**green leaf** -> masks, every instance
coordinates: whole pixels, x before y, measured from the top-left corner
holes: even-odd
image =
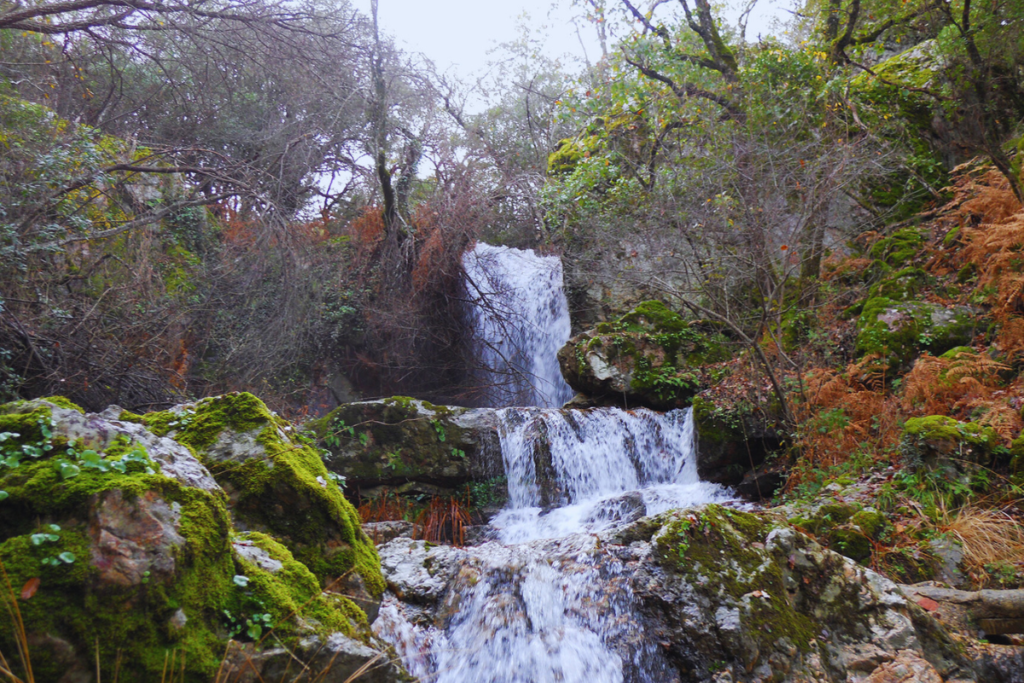
[[[247,635],[254,640],[258,640],[262,633],[262,627],[259,623],[249,622],[248,623]]]
[[[9,495],[6,491],[2,490],[0,490],[0,501],[2,501],[9,497]]]
[[[58,532],[61,531],[61,527],[59,525],[55,524],[49,524],[49,529],[54,532]]]
[[[63,479],[69,479],[78,476],[81,472],[80,468],[76,465],[65,460],[60,460],[58,464],[59,471]]]
[[[59,554],[58,558],[65,563],[70,564],[75,562],[76,557],[72,552],[66,551]]]
[[[241,587],[246,587],[251,579],[243,575],[235,575],[233,578],[233,582],[237,585]]]

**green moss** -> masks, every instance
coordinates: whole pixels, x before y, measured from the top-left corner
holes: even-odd
[[[157,680],[162,669],[166,652],[173,650],[187,661],[185,681],[210,681],[218,669],[224,645],[219,614],[226,605],[232,571],[228,541],[229,520],[222,498],[157,475],[119,475],[88,472],[62,482],[45,463],[35,463],[28,471],[6,476],[4,483],[12,497],[4,503],[13,503],[33,522],[0,544],[0,555],[13,586],[21,586],[34,576],[42,580],[35,596],[18,603],[29,633],[47,633],[70,643],[84,662],[93,663],[98,643],[101,669],[112,676],[115,660],[120,658],[122,680]],[[96,493],[119,488],[129,499],[152,492],[178,507],[184,544],[175,555],[175,575],[170,581],[154,580],[135,587],[104,583],[101,591],[96,590],[99,571],[89,562],[91,541],[86,521]],[[42,646],[34,660],[38,681],[57,681],[65,671],[47,671],[49,662],[59,669],[65,666]],[[60,520],[59,542],[34,545],[30,540],[36,524],[48,525]],[[0,650],[14,652],[7,612],[0,614]],[[42,564],[42,558],[57,552],[72,551],[75,562],[52,568]],[[180,608],[188,619],[181,630],[169,626],[170,619]],[[21,480],[10,487],[11,479]]]
[[[913,299],[923,290],[931,284],[932,279],[921,268],[905,268],[888,278],[874,285],[869,291],[869,298],[881,297],[896,301],[901,301]]]
[[[904,228],[887,237],[880,240],[873,245],[869,251],[869,257],[883,261],[889,265],[897,268],[902,266],[920,254],[925,241],[925,236],[917,228]]]
[[[893,372],[906,370],[922,348],[938,354],[955,347],[970,343],[978,323],[966,310],[948,310],[941,306],[916,302],[903,302],[881,297],[867,299],[857,323],[856,349],[859,355],[877,354],[888,363]]]
[[[993,428],[970,422],[965,423],[946,416],[929,416],[907,419],[904,428],[904,435],[927,441],[946,441],[963,442],[990,450],[999,445],[1001,440],[998,434]]]
[[[240,535],[239,540],[246,541],[267,552],[272,559],[281,563],[281,568],[274,572],[268,571],[236,554],[235,559],[239,572],[250,579],[249,585],[243,588],[236,585],[234,592],[247,594],[257,605],[266,605],[273,617],[275,632],[280,636],[293,632],[295,627],[293,616],[299,616],[322,636],[335,632],[341,632],[349,636],[364,636],[370,631],[365,613],[346,597],[334,593],[322,592],[320,583],[306,565],[296,560],[286,547],[267,535],[255,531]],[[239,619],[248,616],[245,603],[236,596],[236,600],[243,603],[237,609]]]
[[[146,414],[142,419],[144,424],[159,436],[171,435],[177,441],[197,451],[213,445],[222,431],[229,429],[238,432],[248,432],[276,420],[263,402],[248,392],[242,392],[204,399],[180,411],[171,410]]]
[[[861,562],[871,557],[872,547],[870,540],[859,529],[843,528],[838,528],[831,531],[829,535],[829,544],[831,548],[843,555],[857,562]]]
[[[289,436],[290,424],[272,415],[260,400],[247,392],[202,400],[183,410],[145,415],[144,420],[155,431],[167,434],[193,450],[231,497],[234,517],[248,528],[267,531],[280,539],[325,585],[353,570],[361,575],[368,589],[377,596],[383,593],[385,586],[375,548],[363,532],[359,516],[332,478],[315,448]],[[254,439],[263,452],[254,451],[243,455],[241,459],[214,457],[211,448],[224,430],[246,435],[259,430]]]
[[[806,616],[795,611],[788,599],[782,571],[776,563],[766,560],[763,545],[771,526],[756,515],[733,510],[716,505],[709,505],[689,515],[668,523],[656,540],[658,562],[666,569],[684,576],[687,582],[714,604],[746,604],[739,612],[744,632],[754,639],[760,652],[769,652],[780,638],[787,638],[805,652],[810,649],[815,630],[815,623]],[[767,598],[757,598],[744,602],[746,597],[754,591],[762,591]]]
[[[967,346],[957,346],[943,353],[940,357],[944,359],[954,360],[959,354],[963,353],[974,354],[974,348]]]
[[[51,396],[40,399],[39,400],[45,401],[53,404],[61,408],[73,410],[83,414],[85,413],[84,409],[64,397],[58,396]]]
[[[881,537],[888,523],[886,516],[877,511],[871,510],[862,510],[853,515],[850,521],[856,526],[868,537],[872,539],[877,540]]]
[[[143,416],[129,411],[124,410],[120,414],[117,419],[124,422],[129,422],[139,424],[145,424]]]

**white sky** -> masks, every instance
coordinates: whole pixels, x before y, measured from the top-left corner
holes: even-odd
[[[379,18],[383,31],[395,37],[399,46],[409,51],[424,54],[442,71],[450,69],[460,76],[482,73],[489,58],[487,52],[499,44],[517,38],[517,26],[521,19],[532,27],[544,30],[548,37],[545,52],[552,57],[560,57],[566,53],[582,59],[583,51],[580,35],[592,62],[601,55],[594,29],[584,21],[579,21],[579,36],[572,17],[581,13],[580,8],[574,8],[569,0],[379,0]],[[760,0],[748,25],[748,39],[770,33],[772,18],[788,16],[780,8],[792,6],[792,0]],[[355,7],[369,14],[370,0],[352,0]],[[726,11],[726,16],[733,22],[739,11]],[[639,0],[635,5],[646,8],[651,0]],[[738,5],[740,0],[728,0],[730,5]]]

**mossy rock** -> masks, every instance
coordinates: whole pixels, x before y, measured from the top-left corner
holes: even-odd
[[[971,308],[963,306],[947,308],[940,305],[921,302],[898,301],[882,297],[875,297],[866,301],[857,323],[856,351],[860,356],[876,354],[887,364],[892,375],[908,370],[912,362],[923,349],[935,354],[940,354],[954,347],[970,345],[976,333],[986,325]]]
[[[683,407],[701,388],[700,366],[727,359],[729,354],[723,337],[701,333],[692,327],[679,315],[657,301],[649,301],[640,304],[632,311],[613,322],[601,323],[594,329],[572,338],[558,353],[562,374],[573,389],[591,397],[605,397],[609,402],[624,403],[628,406],[646,406],[662,410]]]
[[[265,532],[276,538],[326,586],[354,572],[360,575],[369,591],[379,598],[385,586],[375,548],[362,530],[360,517],[325,466],[317,448],[286,421],[270,412],[258,398],[247,393],[235,393],[181,405],[168,410],[143,416],[144,422],[156,433],[168,436],[192,449],[228,494],[234,523],[239,530]]]
[[[867,640],[889,652],[913,642],[932,661],[948,658],[942,665],[944,672],[966,663],[950,640],[928,616],[918,616],[894,584],[872,571],[830,551],[766,513],[745,513],[714,505],[644,519],[615,537],[617,543],[634,543],[650,537],[654,545],[650,558],[658,566],[633,585],[654,636],[667,644],[665,654],[680,672],[687,672],[695,680],[711,680],[715,671],[725,668],[738,672],[764,671],[763,680],[818,680],[811,671],[821,661],[831,660],[836,669],[830,673],[838,680],[846,680],[844,657],[835,655],[845,650],[857,651]],[[871,633],[886,633],[889,640],[874,639]]]
[[[58,433],[60,424],[49,424],[55,412],[81,409],[53,399],[0,407],[0,431],[21,433],[20,437],[5,440],[4,446],[51,446],[41,457],[23,460],[17,467],[0,467],[0,488],[8,495],[0,504],[0,558],[16,592],[38,580],[36,591],[18,605],[28,633],[36,681],[61,681],[68,671],[92,671],[98,653],[101,669],[109,674],[120,659],[122,680],[158,680],[168,650],[185,656],[187,681],[208,681],[215,675],[226,641],[220,612],[232,606],[231,580],[234,573],[229,540],[231,528],[223,494],[186,485],[159,472],[159,464],[137,451],[122,471],[88,468],[66,450],[75,443],[39,431]],[[0,649],[10,657],[16,653],[9,611],[0,612]],[[123,460],[124,453],[101,451],[96,455],[107,464]]]
[[[874,259],[880,260],[895,268],[903,267],[914,258],[920,254],[926,240],[924,235],[920,230],[913,228],[906,228],[895,232],[891,236],[881,239],[873,245],[869,251],[869,256]]]
[[[963,462],[971,462],[986,465],[990,464],[993,452],[1001,445],[1001,438],[993,428],[972,422],[960,422],[948,416],[928,416],[908,419],[905,424],[900,449],[906,465],[913,468],[924,466],[931,467],[952,465],[962,467]]]
[[[913,300],[926,288],[932,284],[933,280],[923,269],[916,268],[906,268],[883,280],[873,285],[869,291],[869,299],[881,297],[896,301]]]
[[[697,472],[703,480],[734,486],[742,482],[746,473],[762,465],[769,453],[774,452],[782,446],[785,431],[780,406],[774,401],[764,404],[718,405],[701,394],[692,400],[693,417],[697,440]],[[763,490],[761,495],[770,496],[772,492]]]
[[[381,400],[343,404],[327,415],[305,426],[314,433],[320,447],[326,452],[325,461],[328,468],[345,478],[348,488],[362,490],[382,486],[399,486],[411,481],[459,490],[468,483],[483,481],[503,474],[497,420],[493,410],[442,406],[407,397],[392,397]]]

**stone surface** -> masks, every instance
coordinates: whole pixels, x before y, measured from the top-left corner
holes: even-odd
[[[363,490],[386,485],[393,487],[412,482],[449,489],[458,488],[471,481],[481,481],[501,475],[503,471],[498,434],[498,425],[494,410],[440,406],[403,396],[375,401],[345,404],[308,426],[316,432],[320,446],[328,452],[325,462],[329,469],[345,478],[348,489]]]
[[[123,411],[114,405],[98,414],[83,414],[75,410],[53,406],[52,411],[55,424],[54,435],[66,438],[69,444],[79,444],[80,449],[90,449],[103,452],[119,441],[130,447],[136,445],[143,447],[150,458],[159,463],[162,474],[173,478],[185,485],[213,492],[221,489],[208,470],[188,449],[172,439],[155,435],[143,425],[118,419]]]
[[[176,550],[185,542],[180,533],[180,506],[176,503],[169,504],[152,491],[135,498],[127,498],[117,489],[102,493],[93,511],[89,532],[92,541],[90,562],[98,569],[100,585],[111,585],[124,587],[140,585],[146,578],[168,582],[174,576]]]

